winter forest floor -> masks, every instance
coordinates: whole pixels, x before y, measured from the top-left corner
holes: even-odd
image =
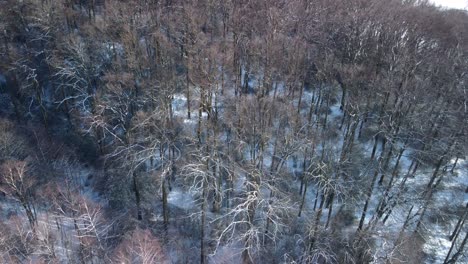
[[[406,190],[393,208],[393,212],[384,223],[377,223],[370,232],[376,246],[373,253],[375,263],[379,263],[394,251],[408,243],[409,251],[400,254],[420,254],[411,250],[422,251],[424,263],[442,263],[452,244],[449,238],[457,223],[460,209],[468,200],[466,189],[468,182],[468,162],[461,157],[452,171],[456,160],[449,161],[442,171],[444,179],[435,191],[434,198],[429,207],[428,219],[418,232],[415,240],[413,232],[416,228],[417,208],[423,206],[424,201],[420,198],[433,172],[433,167],[422,165],[417,172],[406,180]],[[176,179],[168,194],[167,201],[169,205],[170,217],[167,233],[167,242],[164,246],[169,258],[174,263],[185,263],[191,260],[182,257],[178,252],[196,251],[197,234],[193,232],[193,224],[198,222],[200,203],[196,190],[189,189],[183,179]],[[301,216],[291,222],[306,225],[317,215],[317,204],[320,199],[317,193],[317,186],[309,183],[303,199],[301,192],[301,177],[304,173],[303,157],[294,152],[283,160],[281,170],[289,185],[286,189],[288,198],[297,209],[302,202]],[[92,177],[101,173],[100,169],[74,161],[59,158],[51,163],[62,169],[67,181],[87,200],[93,202],[94,206],[85,210],[95,210],[82,215],[89,218],[84,222],[108,225],[93,218],[108,207],[107,199],[92,188],[95,184]],[[80,241],[77,234],[73,235],[73,217],[59,217],[37,208],[38,230],[43,230],[41,239],[45,241],[52,236],[61,238],[52,243],[56,257],[64,261],[72,259],[73,250],[79,247]],[[330,214],[330,208],[323,208],[320,221],[327,224],[342,215],[341,220],[346,222],[345,231],[350,237],[356,231],[364,204],[363,194],[350,195],[357,200],[352,201],[339,199]],[[333,151],[338,154],[343,144],[343,132],[339,128],[343,114],[340,110],[339,97],[336,104],[329,106],[327,126],[333,136],[329,137],[327,142]],[[235,242],[228,245],[215,246],[216,250],[208,257],[211,263],[241,263],[242,246]],[[185,129],[195,134],[199,112],[193,111],[191,120],[186,118],[187,100],[183,94],[175,94],[172,101],[173,115],[177,118],[181,118]],[[383,193],[386,180],[383,184],[375,183],[364,223],[371,225]],[[15,215],[27,220],[26,216],[14,200],[1,199],[1,208],[4,221]],[[355,136],[363,161],[370,159],[373,145],[373,139]],[[410,149],[402,155],[397,168],[399,175],[409,174],[412,167],[412,154]],[[235,177],[232,187],[233,196],[239,195],[246,190],[246,176],[242,171]],[[270,146],[263,152],[262,161],[265,171],[271,167],[275,138],[270,138]],[[150,221],[158,225],[162,224],[163,218],[159,202],[153,201],[154,210]],[[303,103],[308,106],[314,96],[313,91],[305,91]],[[218,108],[223,110],[223,101],[233,100],[232,95],[220,96]],[[289,239],[275,241],[275,247],[288,247]],[[213,224],[220,215],[208,212],[208,218]],[[375,156],[383,155],[381,146],[377,146]],[[405,177],[395,178],[395,185],[401,184]],[[363,173],[369,173],[368,165],[363,162]],[[294,226],[282,226],[290,232],[294,233]],[[271,196],[265,188],[260,194],[266,197]],[[250,152],[244,152],[245,160],[251,160]],[[396,156],[388,167],[394,168]],[[396,236],[400,237],[398,248],[395,244]],[[221,134],[219,141],[225,140],[226,134]],[[202,119],[206,120],[207,116],[203,114]],[[292,102],[297,105],[297,100]]]
[[[450,170],[455,164],[455,159],[446,164],[443,172],[444,178],[443,184],[435,191],[434,200],[430,206],[429,223],[425,223],[419,233],[421,246],[411,250],[422,250],[423,258],[425,263],[443,263],[452,244],[449,238],[457,223],[459,211],[468,201],[468,193],[465,188],[468,184],[468,163],[466,159],[459,159],[454,170]],[[414,230],[417,216],[416,210],[412,210],[412,214],[407,215],[411,207],[422,206],[423,201],[419,198],[423,192],[433,172],[433,168],[430,166],[421,168],[407,180],[408,189],[385,224],[380,225],[372,232],[377,244],[375,263],[380,263],[379,256],[383,258],[395,249],[394,240],[401,230],[405,220],[409,217],[409,222],[405,228],[409,230]],[[296,156],[287,158],[284,168],[285,172],[290,175],[292,182],[290,187],[291,195],[300,202],[299,192],[300,186],[300,180],[298,176],[302,173],[302,165],[298,161],[304,158]],[[190,192],[176,189],[169,193],[168,203],[185,211],[196,210],[196,202]],[[302,215],[297,221],[306,221],[313,218],[315,214],[314,204],[317,205],[316,189],[311,185],[307,191]],[[329,108],[329,122],[327,126],[331,129],[338,129],[342,114],[339,103],[341,99],[337,98],[336,103]],[[353,215],[347,215],[349,223],[348,230],[353,233],[358,224],[364,202],[359,200],[352,205],[356,208]],[[172,104],[175,116],[186,117],[186,99],[184,95],[176,94]],[[402,175],[411,169],[411,150],[408,150],[401,158],[398,169]],[[366,159],[371,156],[373,139],[358,139],[358,144],[362,145],[362,154]],[[370,222],[381,197],[377,195],[370,200],[370,210],[364,222]],[[342,134],[338,130],[335,137],[330,139],[329,144],[335,146],[336,153],[340,150],[343,140]],[[265,167],[269,167],[271,163],[273,146],[263,156]],[[242,188],[245,177],[239,177],[234,184],[235,190]],[[305,104],[310,104],[313,97],[312,92],[304,92]],[[238,253],[232,255],[232,262],[240,262],[240,248]],[[376,182],[373,193],[379,193],[384,188]],[[323,209],[322,222],[327,222],[328,209]],[[190,125],[192,120],[184,118],[184,123]],[[340,201],[336,208],[346,204],[346,201]],[[218,258],[214,254],[212,263],[217,263]],[[412,243],[409,239],[400,243]],[[408,236],[412,235],[410,231],[406,231]],[[336,216],[336,210],[330,217]],[[197,113],[193,112],[192,116],[196,117]],[[400,178],[396,182],[400,182],[404,179]],[[249,159],[247,152],[245,159]],[[419,254],[417,251],[410,254]]]
[[[78,1],[0,0],[0,263],[111,263],[134,264],[170,263],[297,264],[344,264],[468,263],[468,118],[468,12],[440,9],[424,1],[376,0],[329,1],[325,0],[185,1]]]

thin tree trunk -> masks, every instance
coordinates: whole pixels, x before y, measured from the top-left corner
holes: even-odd
[[[203,180],[202,187],[202,194],[201,213],[201,220],[200,233],[201,231],[200,238],[200,263],[202,264],[206,263],[205,248],[205,243],[204,239],[205,235],[205,225],[206,217],[205,213],[206,201],[206,187],[205,180]]]
[[[359,231],[362,230],[362,229],[365,219],[367,212],[368,207],[373,191],[376,179],[377,179],[378,171],[378,169],[376,169],[370,185],[367,192],[366,196],[366,200],[364,206],[360,220],[359,225],[357,230]]]
[[[307,185],[308,187],[307,181],[305,181],[304,188],[302,195],[302,199],[298,215],[298,217],[300,217],[305,203],[306,194],[307,192]]]
[[[316,240],[316,236],[319,226],[320,220],[322,213],[324,203],[325,199],[325,195],[323,193],[321,196],[321,201],[320,203],[318,213],[317,211],[314,224],[314,228],[312,234],[309,236],[311,236],[309,244],[309,253],[311,253],[314,247],[315,242]]]
[[[304,89],[304,82],[302,82],[301,85],[300,90],[298,103],[297,110],[297,114],[299,117],[300,113],[300,112],[302,100]]]
[[[454,174],[454,170],[458,162],[459,158],[457,155],[454,163],[451,169],[451,173]]]
[[[386,158],[384,160],[384,164],[382,169],[382,173],[380,178],[378,182],[379,185],[382,185],[383,181],[385,177],[392,154],[393,150],[393,140],[390,145],[389,150],[388,150]]]
[[[411,218],[410,218],[412,211],[414,207],[414,205],[412,205],[406,217],[402,227],[396,240],[394,244],[396,246],[400,243],[401,239],[402,236],[405,230],[408,225]]]
[[[137,210],[137,219],[141,221],[142,220],[141,203],[141,198],[138,186],[137,178],[137,174],[135,171],[132,173],[133,177],[133,189],[135,197],[136,204]]]
[[[467,216],[468,212],[468,204],[467,202],[463,216],[459,219],[456,225],[454,230],[450,236],[449,238],[451,242],[452,240],[453,242],[454,238],[459,231],[460,227],[464,224],[462,224],[465,220]]]
[[[362,230],[367,212],[370,200],[372,196],[374,188],[375,183],[377,179],[377,177],[379,173],[380,165],[381,165],[384,153],[385,145],[385,141],[383,147],[381,154],[377,163],[377,168],[376,166],[375,171],[369,187],[368,188],[366,195],[366,199],[363,210],[358,227],[357,231],[358,231]]]
[[[378,143],[378,137],[377,133],[374,137],[374,143],[373,148],[371,154],[370,160],[373,161],[373,160],[375,156],[376,151]]]
[[[393,169],[391,178],[385,189],[384,194],[379,204],[377,211],[377,216],[379,220],[382,216],[384,212],[385,207],[386,207],[388,202],[388,198],[390,191],[393,186],[394,179],[395,179],[398,173],[398,169],[399,163],[403,154],[405,150],[404,146],[400,151]]]
[[[333,205],[335,194],[335,193],[333,190],[332,193],[330,195],[328,202],[328,206],[329,210],[328,212],[327,221],[325,227],[326,228],[328,228],[330,222],[333,209]]]
[[[162,196],[163,210],[163,214],[164,228],[166,233],[167,231],[169,220],[168,203],[167,198],[168,196],[166,188],[166,179],[162,179]]]
[[[452,243],[451,247],[447,255],[445,261],[444,259],[444,264],[448,264],[457,263],[458,259],[460,256],[464,251],[464,249],[468,240],[468,232],[466,233],[464,238],[457,251],[449,260],[450,255],[453,250],[455,246],[456,241],[460,232],[459,232]]]

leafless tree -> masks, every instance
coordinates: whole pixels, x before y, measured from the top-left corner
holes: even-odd
[[[2,164],[1,170],[1,174],[2,192],[7,194],[14,199],[18,201],[25,211],[31,228],[33,231],[37,223],[37,218],[33,195],[35,181],[36,181],[34,177],[30,174],[31,172],[27,161],[19,161],[9,160]]]

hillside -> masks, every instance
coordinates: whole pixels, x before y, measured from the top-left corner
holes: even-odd
[[[468,217],[468,93],[468,15],[467,11],[438,8],[426,1],[388,0],[238,0],[106,0],[0,0],[0,263],[8,263],[374,263],[467,263]]]

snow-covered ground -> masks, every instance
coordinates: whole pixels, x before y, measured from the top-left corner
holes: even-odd
[[[184,191],[179,188],[173,188],[169,193],[167,199],[168,203],[182,209],[189,210],[189,209],[193,209],[196,205],[194,198],[189,192]]]
[[[437,214],[447,208],[462,207],[468,200],[468,194],[464,192],[468,183],[468,162],[464,159],[460,159],[453,175],[448,171],[442,172],[444,179],[440,187],[434,194],[434,202],[425,218],[433,218],[433,214]],[[429,223],[428,219],[423,220],[425,224],[421,235],[424,242],[422,249],[427,256],[426,263],[442,263],[451,245],[448,236],[453,229],[458,219],[452,215],[440,215],[434,218],[442,222]],[[398,234],[407,216],[410,206],[408,202],[397,205],[384,226],[378,225],[374,235],[376,242],[375,263],[380,263],[379,257],[385,257],[393,248],[393,242]],[[411,199],[411,203],[415,204],[413,215],[417,212],[418,207],[422,206],[422,202],[415,198],[421,196],[421,192],[427,184],[434,169],[430,166],[426,167],[422,166],[413,177],[408,179],[406,183],[407,190],[404,195],[404,199]],[[169,203],[186,210],[194,209],[195,203],[192,196],[178,189],[174,189],[169,194]],[[197,119],[198,111],[193,111],[191,120],[186,119],[187,113],[187,100],[183,94],[174,95],[173,108],[174,115],[184,118],[184,123],[194,123]],[[303,209],[302,218],[309,219],[315,214],[313,209],[316,198],[316,191],[313,184],[310,184],[306,194],[305,204]],[[371,221],[383,193],[383,187],[376,183],[365,220],[366,225]],[[340,124],[343,114],[340,108],[340,102],[339,97],[335,104],[330,106],[328,116],[328,127],[335,128]],[[296,154],[296,161],[292,160],[294,155],[290,155],[284,163],[284,169],[293,176],[302,171],[301,163],[303,158]],[[396,184],[399,184],[411,165],[411,150],[406,150],[400,161],[399,176],[396,180]],[[273,152],[274,139],[271,139],[263,154],[263,164],[266,170],[270,169]],[[246,178],[243,173],[239,173],[234,182],[234,193],[240,193],[245,187]],[[336,137],[330,139],[331,148],[338,154],[343,144],[343,133],[338,133]],[[369,158],[374,144],[373,136],[365,142],[359,142],[365,157]],[[363,201],[356,201],[354,229],[356,227],[362,212]],[[304,90],[302,105],[309,105],[314,96],[312,91]],[[416,221],[419,217],[412,216],[411,221],[404,232],[410,232],[414,231]],[[213,260],[228,254],[224,248],[220,248]],[[300,182],[296,176],[295,181],[291,188],[299,190]],[[250,152],[247,148],[244,152],[245,160],[251,160]],[[327,220],[328,208],[322,212],[322,222]],[[278,94],[285,94],[284,85],[278,85]],[[375,157],[379,157],[381,150],[381,144],[378,144]],[[304,109],[300,111],[305,117],[308,109]],[[251,86],[256,82],[255,78],[250,78]],[[390,163],[389,168],[393,168],[395,157]],[[322,151],[321,144],[317,147],[317,151]],[[298,100],[294,100],[294,104],[298,105]],[[374,173],[368,171],[362,173]],[[337,212],[336,208],[332,216]],[[339,208],[339,204],[334,207]]]

